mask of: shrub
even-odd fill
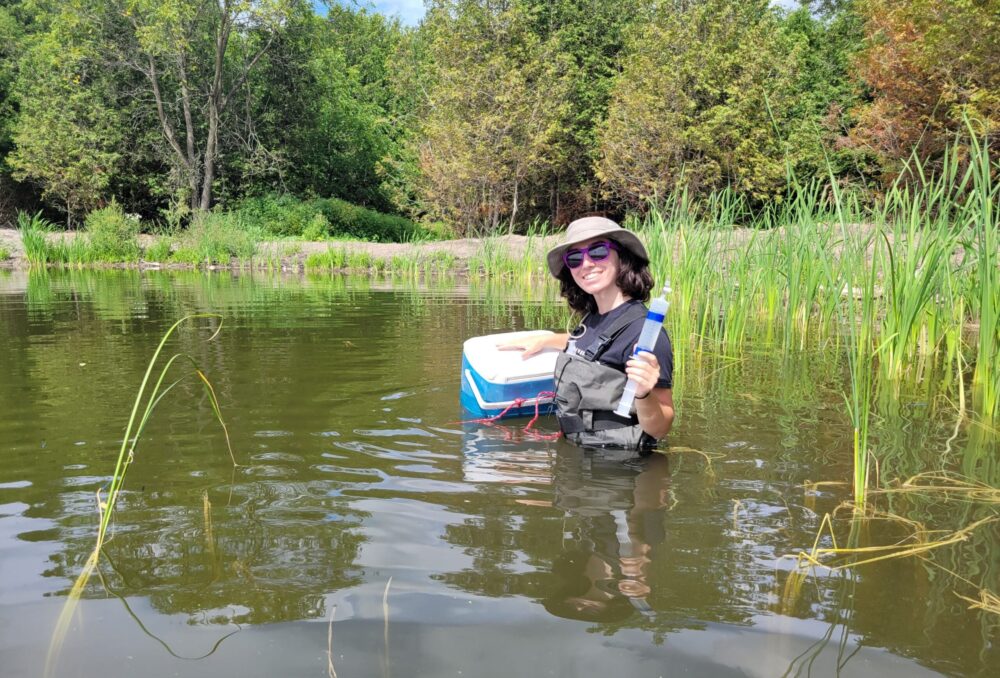
[[[301,236],[316,213],[308,204],[288,195],[281,196],[268,196],[244,199],[234,211],[243,223],[258,228],[271,235],[282,237],[291,236]]]
[[[337,199],[336,198],[315,200],[317,208],[328,218],[332,235],[345,235],[366,240],[386,242],[405,242],[412,239],[418,228],[415,223],[403,217],[384,214]]]
[[[385,214],[335,198],[320,198],[304,201],[285,195],[250,198],[243,201],[235,211],[246,224],[257,227],[274,236],[299,236],[314,240],[318,227],[325,226],[325,235],[342,236],[365,240],[388,242],[406,242],[412,240],[420,230],[414,222],[403,217]],[[326,220],[324,225],[317,217]]]
[[[0,246],[0,261],[5,261],[11,258],[12,254],[9,249],[4,246]]]
[[[146,261],[157,262],[165,262],[170,258],[172,246],[170,238],[166,236],[161,236],[156,238],[150,246],[145,249],[143,257]]]
[[[119,262],[126,261],[138,261],[141,251],[138,241],[140,222],[138,216],[125,214],[120,205],[114,199],[109,206],[92,212],[86,216],[85,227],[90,246],[90,255],[94,260]]]
[[[326,239],[329,235],[330,223],[324,214],[320,213],[316,213],[306,226],[302,233],[303,239],[309,241],[317,241]]]
[[[260,233],[255,229],[247,228],[235,214],[205,213],[195,217],[172,258],[172,260],[195,264],[229,263],[232,258],[249,259],[256,253],[256,242]]]

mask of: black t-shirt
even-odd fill
[[[609,330],[616,320],[632,306],[639,305],[645,310],[645,306],[639,300],[631,300],[604,314],[592,313],[585,317],[582,323],[571,334],[567,352],[576,352],[581,355],[596,342],[599,336]],[[602,355],[597,359],[600,363],[624,372],[625,364],[632,356],[645,319],[644,315],[639,317],[623,330]],[[653,351],[660,365],[660,374],[656,388],[672,388],[673,354],[670,340],[665,329],[661,329]]]

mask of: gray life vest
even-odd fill
[[[623,313],[584,353],[576,350],[572,342],[557,358],[555,370],[555,394],[556,415],[563,433],[570,442],[584,447],[610,447],[646,451],[656,446],[656,439],[643,432],[634,413],[629,417],[618,416],[614,411],[621,397],[627,378],[623,372],[599,362],[600,357],[632,322],[645,317],[646,309],[640,305],[635,305]]]

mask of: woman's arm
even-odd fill
[[[564,350],[567,345],[569,337],[569,333],[556,333],[552,334],[545,334],[525,337],[496,345],[499,350],[519,350],[523,351],[522,358],[526,359],[546,349],[551,349]]]

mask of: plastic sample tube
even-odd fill
[[[636,354],[642,351],[652,352],[662,327],[663,321],[669,306],[667,298],[671,291],[669,280],[667,281],[660,296],[653,299],[648,310],[634,353]],[[630,416],[635,397],[636,385],[633,379],[629,378],[623,391],[622,397],[614,413],[624,417]]]

